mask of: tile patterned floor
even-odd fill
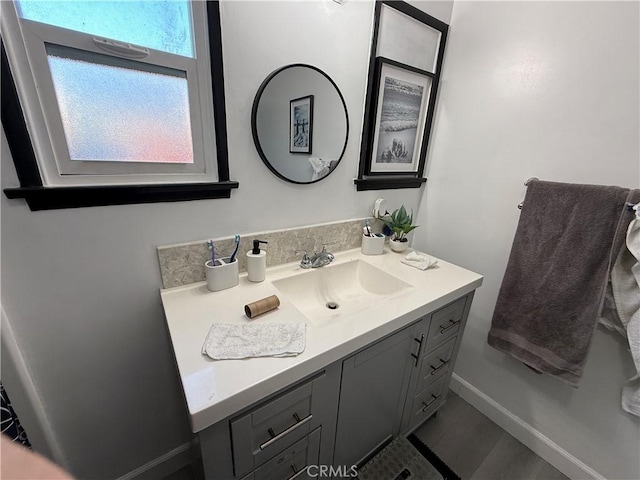
[[[478,480],[568,480],[568,478],[454,393],[450,391],[447,401],[436,416],[431,418],[414,433],[463,479]]]

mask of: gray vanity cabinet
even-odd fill
[[[408,354],[411,350],[415,335],[415,324],[414,324],[368,347],[343,361],[338,420],[334,459],[334,465],[350,466],[357,464],[384,443],[399,434],[400,422],[408,386],[412,358]]]
[[[474,294],[473,291],[467,295],[458,299],[419,321],[417,327],[415,340],[418,347],[417,353],[413,357],[414,361],[411,370],[411,377],[408,391],[405,402],[401,429],[402,433],[409,433],[437,411],[444,402],[453,371],[453,367],[461,341]]]
[[[322,370],[199,432],[199,439],[206,480],[271,480],[309,478],[305,468],[311,465],[349,468],[362,462],[387,441],[401,434],[407,434],[436,412],[444,402],[462,335],[473,297],[471,292],[405,327],[341,360],[328,365]]]
[[[217,480],[230,480],[234,479],[253,480],[302,478],[308,465],[331,465],[333,455],[340,380],[340,363],[336,362],[328,366],[317,374],[279,392],[225,420],[218,423],[198,433],[206,479]]]
[[[470,293],[418,320],[413,324],[343,360],[338,419],[335,445],[334,462],[335,466],[360,464],[389,440],[401,433],[408,433],[432,415],[444,402],[473,295]]]

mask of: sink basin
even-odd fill
[[[362,260],[354,260],[347,262],[308,270],[296,275],[273,281],[273,285],[297,308],[311,321],[316,324],[321,324],[328,320],[346,316],[374,308],[376,304],[412,287],[410,284]]]

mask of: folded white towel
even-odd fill
[[[401,262],[407,265],[417,268],[421,270],[425,270],[436,265],[437,265],[437,260],[433,258],[426,255],[415,252],[410,252]]]
[[[289,323],[285,324],[273,323],[230,324],[214,323],[209,331],[202,348],[202,353],[216,360],[271,356],[277,357],[294,356],[303,352],[306,345],[306,323]]]

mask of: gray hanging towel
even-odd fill
[[[558,183],[533,180],[529,183],[507,266],[498,297],[488,337],[489,345],[513,356],[538,372],[546,373],[576,388],[581,376],[595,327],[601,310],[609,272],[612,264],[612,248],[630,190],[619,187]]]

